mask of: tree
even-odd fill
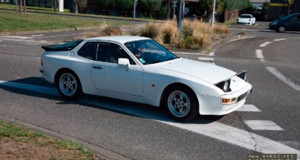
[[[57,0],[53,0],[53,7],[55,13],[57,10]]]
[[[107,8],[111,8],[110,9],[114,7],[115,7],[115,0],[98,0],[97,3],[98,1],[98,5],[101,10],[106,10]]]
[[[140,3],[141,8],[145,11],[147,12],[149,17],[153,17],[155,13],[156,12],[160,10],[162,5],[162,1],[164,0],[141,0]]]
[[[134,1],[132,0],[115,0],[116,9],[118,9],[120,11],[125,11],[125,16],[127,16],[127,11],[131,8],[132,8]]]
[[[26,14],[24,13],[26,13],[26,0],[15,0],[16,8],[16,13]]]

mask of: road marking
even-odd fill
[[[298,91],[300,91],[300,87],[299,85],[295,83],[291,80],[287,78],[274,68],[272,67],[266,67],[267,70],[276,77],[287,85],[294,89]]]
[[[261,49],[257,49],[256,52],[256,56],[260,61],[264,62],[264,58],[263,51]]]
[[[260,45],[260,47],[265,47],[272,42],[269,41],[267,42],[266,42]]]
[[[242,112],[261,112],[261,110],[260,110],[255,106],[252,104],[244,104],[244,105],[237,110],[237,111]]]
[[[184,123],[180,123],[172,121],[164,115],[156,113],[157,112],[143,111],[142,107],[137,107],[133,109],[121,103],[117,103],[110,101],[95,101],[82,99],[78,101],[86,104],[93,105],[98,107],[121,112],[133,115],[150,119],[155,121],[161,123],[165,124],[192,132],[197,134],[202,135],[216,139],[234,145],[251,150],[262,153],[268,153],[272,154],[281,153],[287,153],[296,154],[300,155],[300,151],[286,145],[267,138],[261,136],[241,129],[236,128],[217,122],[203,123],[203,120],[198,122]],[[16,88],[23,89],[30,91],[44,93],[44,94],[58,96],[58,94],[55,88],[46,87],[15,82],[3,81],[0,80],[0,86],[4,86]]]
[[[285,129],[283,129],[275,123],[273,121],[265,120],[245,120],[244,123],[248,125],[252,130],[263,130],[278,131],[282,131]]]
[[[285,38],[281,38],[279,39],[274,39],[273,41],[275,42],[287,40]]]
[[[33,39],[31,37],[21,36],[0,36],[0,38],[6,38],[19,39],[24,39],[22,40],[29,39]]]
[[[39,34],[37,35],[31,35],[32,38],[37,37],[42,37],[43,35],[44,34]]]

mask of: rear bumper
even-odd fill
[[[49,75],[47,75],[44,71],[42,67],[40,70],[39,70],[42,75],[43,79],[44,79],[49,82],[52,83],[53,83],[53,78]]]

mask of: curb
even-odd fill
[[[109,150],[100,146],[97,146],[88,142],[82,141],[84,140],[77,139],[74,137],[69,136],[55,131],[32,124],[19,120],[0,115],[0,119],[17,124],[23,126],[27,128],[38,132],[42,132],[49,136],[60,139],[64,140],[73,141],[79,143],[83,145],[87,148],[92,151],[97,155],[98,155],[102,158],[109,160],[129,160],[131,159],[124,156]]]

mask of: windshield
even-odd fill
[[[180,58],[173,54],[162,46],[153,40],[140,40],[142,41],[137,41],[129,42],[125,43],[125,45],[134,55],[142,64],[152,64],[167,61],[178,58]]]
[[[240,18],[251,18],[251,16],[249,15],[241,15]]]
[[[294,14],[292,14],[285,17],[283,17],[280,19],[286,20],[296,15]]]

